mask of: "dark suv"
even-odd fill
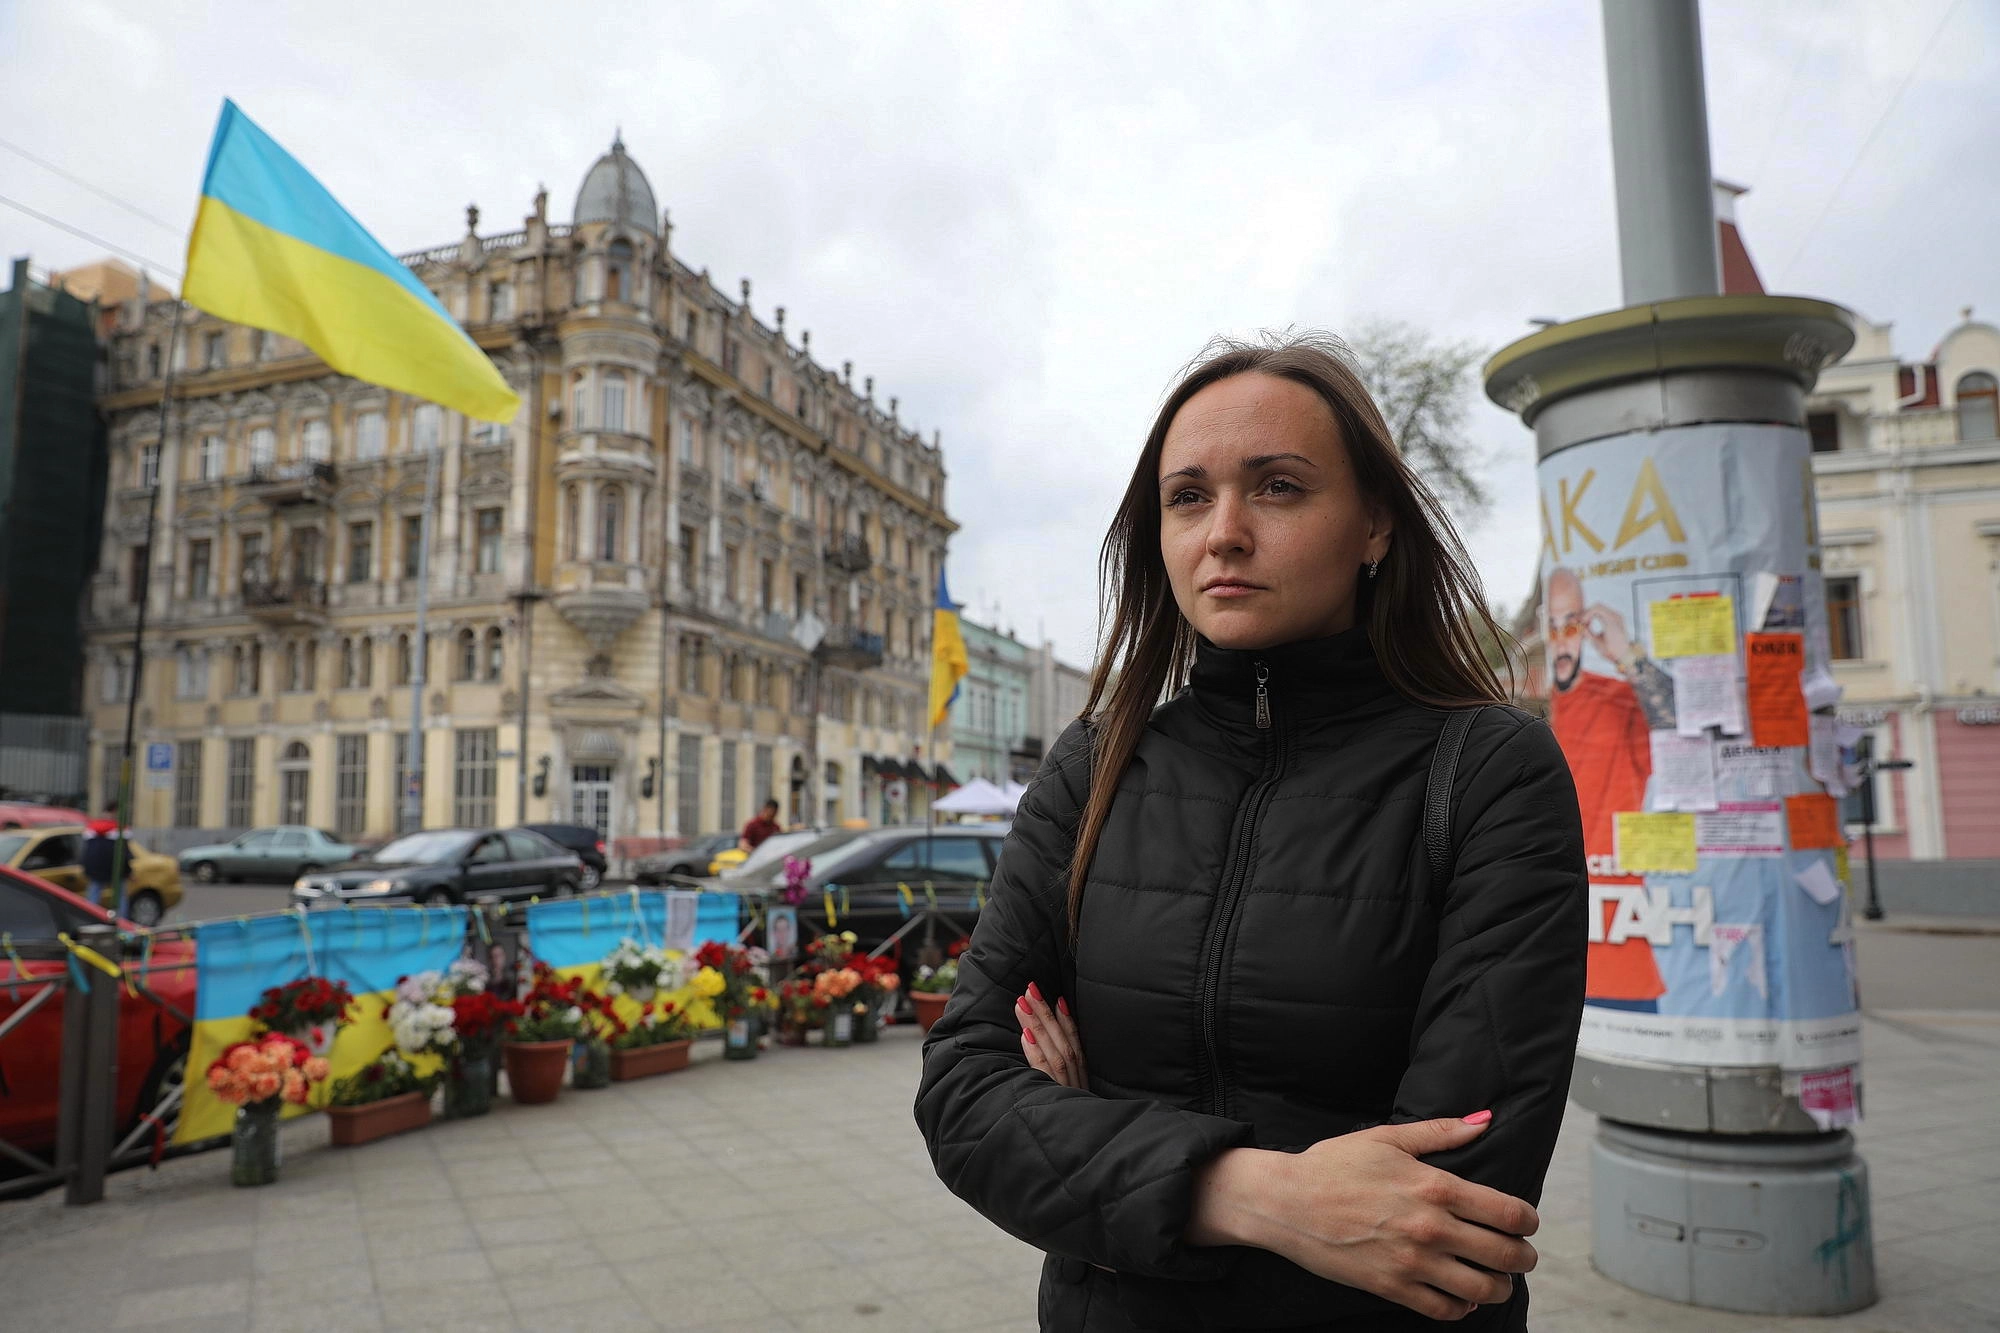
[[[530,831],[537,833],[576,855],[583,864],[578,890],[582,892],[591,892],[601,885],[607,870],[606,846],[602,837],[594,827],[571,824],[541,823],[520,826]]]
[[[830,893],[839,929],[854,929],[864,950],[874,947],[901,928],[908,918],[905,910],[935,906],[968,933],[976,921],[1009,824],[943,826],[932,830],[919,825],[894,826],[866,831],[812,859],[801,917],[824,930],[827,897]],[[956,937],[950,926],[941,922],[915,931],[903,953],[908,973],[917,949],[929,937],[941,947]],[[782,888],[781,872],[771,887]],[[909,888],[907,900],[900,885]]]

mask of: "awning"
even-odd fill
[[[861,771],[864,775],[877,773],[881,771],[879,761],[873,755],[862,755],[860,763]]]
[[[940,762],[937,766],[931,780],[936,785],[940,787],[959,787],[959,782],[944,763]]]
[[[877,760],[879,771],[885,779],[903,779],[906,774],[901,762],[891,756],[882,756]]]
[[[906,778],[919,782],[926,783],[931,782],[931,776],[919,762],[912,760],[904,760],[903,769]]]

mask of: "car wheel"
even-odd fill
[[[441,887],[437,887],[429,890],[424,894],[421,900],[424,905],[431,906],[448,906],[453,904],[455,900],[448,889]]]
[[[217,866],[212,861],[202,861],[195,864],[192,868],[192,873],[195,879],[206,884],[216,883],[221,877],[218,872]]]
[[[578,891],[578,886],[575,881],[567,879],[560,879],[552,886],[552,896],[559,898],[574,897]]]
[[[601,876],[595,867],[586,864],[581,870],[578,886],[582,892],[590,892],[596,889],[601,882]]]
[[[134,895],[127,902],[127,917],[136,924],[148,928],[156,927],[164,915],[164,908],[160,895],[147,889]]]
[[[161,1050],[143,1084],[137,1110],[138,1117],[150,1113],[185,1085],[190,1035],[185,1029],[171,1045]],[[171,1141],[180,1115],[181,1103],[177,1103],[163,1113],[161,1132]],[[129,1133],[138,1123],[137,1119],[123,1130]]]

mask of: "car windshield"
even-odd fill
[[[800,849],[823,839],[817,831],[810,829],[771,835],[744,859],[742,863],[727,872],[728,877],[747,876],[779,863],[785,856],[798,854]]]
[[[0,835],[0,863],[10,863],[21,850],[31,839],[30,835],[16,834]]]
[[[452,860],[465,849],[474,835],[459,831],[425,831],[404,836],[385,845],[370,855],[369,860],[375,863],[389,865],[432,864]]]
[[[870,830],[871,836],[862,836],[861,831],[852,831],[849,840],[830,844],[826,852],[814,860],[812,875],[822,880],[835,878],[866,860],[871,854],[880,849],[886,839],[882,830]]]

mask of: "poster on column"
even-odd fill
[[[1759,701],[1746,652],[1781,625],[1803,656],[1786,661],[1793,705],[1800,679],[1825,666],[1825,643],[1802,601],[1819,590],[1807,437],[1795,427],[1726,424],[1693,426],[1605,439],[1561,450],[1539,464],[1543,630],[1547,647],[1551,726],[1572,768],[1583,818],[1591,897],[1586,1000],[1579,1050],[1586,1054],[1664,1065],[1821,1069],[1858,1062],[1860,1023],[1846,941],[1847,895],[1808,892],[1839,873],[1817,804],[1787,806],[1788,797],[1826,794],[1812,777],[1798,711],[1757,737],[1743,734]],[[1620,865],[1617,816],[1698,810],[1691,854]],[[1698,736],[1715,747],[1713,787],[1687,745]],[[1701,688],[1686,719],[1676,708],[1677,676]],[[1815,815],[1804,838],[1791,836],[1789,809]],[[1768,685],[1766,707],[1775,716],[1778,691]],[[1671,751],[1676,763],[1657,773],[1654,764]],[[1647,826],[1626,821],[1628,839]]]

